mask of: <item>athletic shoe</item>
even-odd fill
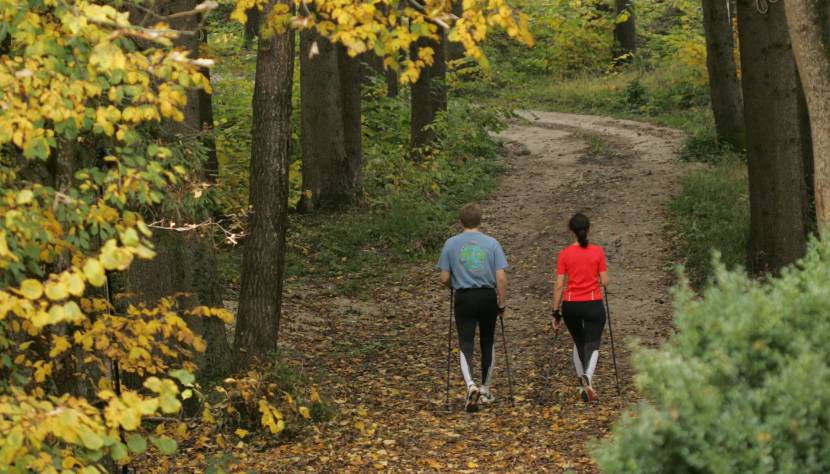
[[[580,397],[583,402],[589,402],[589,398],[587,393],[584,388],[581,388],[580,391]]]
[[[465,410],[468,412],[473,412],[477,411],[478,407],[478,403],[480,395],[480,391],[475,385],[471,385],[471,386],[468,390],[465,406]]]
[[[586,374],[581,377],[582,386],[585,394],[589,402],[593,402],[598,400],[598,397],[596,393],[591,384],[591,380]]]
[[[483,386],[480,390],[480,396],[479,401],[482,405],[494,403],[496,399],[494,395],[488,389],[486,390]]]

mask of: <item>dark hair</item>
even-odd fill
[[[464,228],[471,229],[479,227],[481,220],[482,212],[480,206],[475,203],[467,203],[460,209],[459,216],[460,220]]]
[[[581,213],[577,213],[569,220],[569,227],[571,231],[575,233],[580,246],[583,248],[587,248],[589,242],[587,237],[590,224],[588,217]]]

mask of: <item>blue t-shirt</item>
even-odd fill
[[[438,262],[438,268],[451,273],[451,281],[453,289],[478,288],[496,288],[496,271],[508,267],[505,255],[498,241],[492,237],[476,231],[477,232],[464,232],[448,239],[445,243]]]

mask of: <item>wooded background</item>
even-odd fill
[[[499,171],[501,149],[493,137],[514,108],[551,108],[641,118],[685,129],[691,135],[683,155],[711,166],[688,176],[672,207],[671,228],[696,286],[712,278],[711,250],[720,250],[728,267],[743,266],[756,278],[771,278],[806,255],[811,236],[821,237],[830,220],[830,5],[817,0],[664,0],[443,1],[251,0],[204,2],[0,0],[0,228],[1,466],[11,472],[97,472],[118,470],[153,446],[152,455],[169,455],[210,428],[240,439],[258,428],[276,435],[288,426],[325,420],[330,414],[316,387],[279,388],[261,374],[279,370],[281,306],[286,279],[332,279],[344,292],[394,273],[396,264],[428,258],[446,235],[458,204],[487,196]],[[184,419],[201,419],[202,431],[189,429]]]

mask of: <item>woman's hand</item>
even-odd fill
[[[559,326],[560,326],[562,321],[562,317],[561,313],[559,309],[553,309],[552,312],[552,327],[554,331],[558,330]]]

